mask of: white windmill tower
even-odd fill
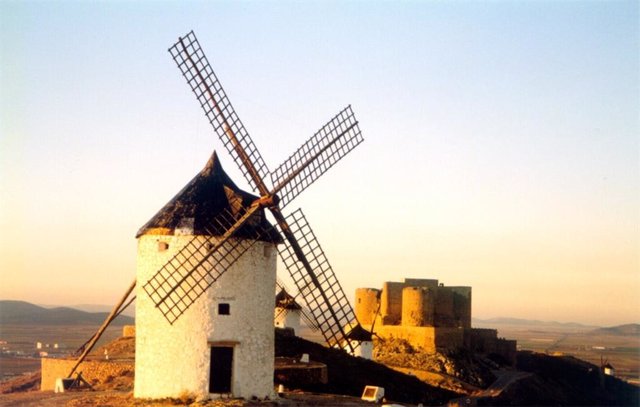
[[[279,253],[314,322],[330,346],[337,346],[352,353],[358,351],[363,331],[347,298],[303,214],[299,209],[285,217],[281,210],[301,192],[363,140],[351,107],[347,107],[335,116],[274,171],[270,172],[235,112],[209,64],[194,34],[190,32],[170,48],[170,52],[197,98],[209,121],[258,197],[240,190],[223,171],[215,154],[204,169],[138,232],[137,302],[136,307],[136,371],[134,396],[146,398],[176,397],[187,391],[200,399],[225,395],[263,398],[273,395],[274,332],[275,248],[279,242]],[[278,226],[277,232],[265,219],[265,209],[269,210]]]
[[[296,296],[290,295],[291,291],[280,279],[276,279],[276,294],[275,301],[274,322],[275,328],[291,328],[296,335],[300,335],[301,322],[314,332],[321,332],[321,327],[317,324],[316,320],[309,310],[303,306],[304,303],[297,300]],[[302,300],[299,295],[298,299]]]
[[[136,306],[136,357],[135,396],[143,398],[175,397],[186,391],[203,399],[212,394],[232,393],[240,397],[266,397],[271,395],[273,367],[273,327],[270,320],[273,310],[264,305],[272,301],[276,275],[276,244],[282,241],[276,230],[265,219],[262,209],[234,233],[235,251],[248,250],[216,280],[203,276],[195,289],[211,284],[178,320],[172,320],[187,304],[177,304],[168,314],[169,321],[158,311],[152,297],[143,294],[139,285]],[[239,214],[247,210],[256,197],[238,189],[223,170],[215,152],[204,169],[148,222],[138,232],[137,280],[153,286],[162,284],[164,277],[176,284],[178,276],[167,272],[153,278],[164,265],[194,265],[200,261],[210,264],[206,254],[229,226],[216,224],[212,219],[223,220],[231,214]],[[189,287],[185,285],[179,292],[187,296]],[[204,273],[202,267],[197,273]]]
[[[291,328],[295,334],[300,332],[300,327],[302,308],[300,304],[283,288],[281,288],[276,296],[275,303],[274,323],[277,328]]]

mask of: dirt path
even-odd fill
[[[531,373],[518,371],[507,371],[502,370],[498,371],[493,371],[497,378],[487,389],[483,390],[473,393],[473,397],[479,398],[482,397],[494,397],[498,395],[503,391],[510,385],[515,382],[521,379],[526,377],[531,376]]]
[[[491,397],[495,397],[499,395],[513,383],[519,380],[532,375],[531,373],[514,370],[494,370],[493,373],[497,378],[487,389],[476,391],[472,395],[450,400],[447,405],[452,406],[458,406],[477,405],[476,400],[482,398]]]

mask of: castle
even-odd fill
[[[381,290],[372,288],[360,288],[356,289],[355,308],[356,317],[365,329],[369,329],[382,338],[391,337],[405,339],[414,346],[431,353],[463,349],[467,349],[481,354],[496,355],[511,363],[515,363],[516,341],[497,338],[497,330],[471,328],[472,288],[467,286],[445,286],[436,279],[405,279],[404,282],[385,282]]]

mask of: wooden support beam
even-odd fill
[[[103,333],[109,325],[119,314],[123,305],[134,289],[136,285],[136,279],[134,279],[130,286],[120,300],[114,307],[111,312],[105,320],[84,350],[71,370],[67,377],[71,377],[78,367],[86,357],[93,348]]]

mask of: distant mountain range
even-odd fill
[[[611,327],[599,328],[591,331],[592,334],[597,335],[605,335],[628,336],[640,336],[640,324],[627,324]]]
[[[109,313],[111,307],[103,305],[82,304],[69,307],[44,307],[23,301],[5,300],[0,300],[0,324],[28,325],[32,324],[45,325],[98,325],[102,323]],[[584,331],[601,335],[640,336],[640,324],[628,324],[610,327],[601,327],[571,322],[544,321],[504,317],[485,319],[473,318],[472,323],[473,327],[482,328],[519,327],[531,329],[542,328],[560,328]],[[135,310],[132,306],[123,313],[112,324],[118,326],[134,324],[134,320],[131,316]]]
[[[554,330],[570,332],[581,332],[596,335],[638,336],[640,336],[640,324],[634,323],[608,327],[602,327],[571,322],[544,321],[524,319],[498,317],[500,318],[483,319],[473,318],[472,323],[473,327],[480,328],[508,329],[525,330]]]
[[[473,326],[482,327],[487,327],[504,325],[530,327],[547,327],[570,328],[575,328],[590,329],[599,328],[598,326],[581,324],[580,323],[568,322],[546,321],[525,319],[502,317],[485,319],[473,318],[472,320]]]
[[[104,312],[109,313],[115,305],[85,304],[74,304],[67,307],[83,311],[95,313],[96,312]],[[123,311],[122,315],[128,316],[135,317],[135,305],[132,304]],[[53,306],[45,306],[45,308],[53,308]]]
[[[99,325],[105,320],[109,313],[107,312],[87,312],[67,307],[62,307],[46,308],[23,301],[4,300],[0,300],[0,324],[29,325]],[[112,325],[118,326],[134,324],[134,318],[127,316],[121,315],[112,322]]]

